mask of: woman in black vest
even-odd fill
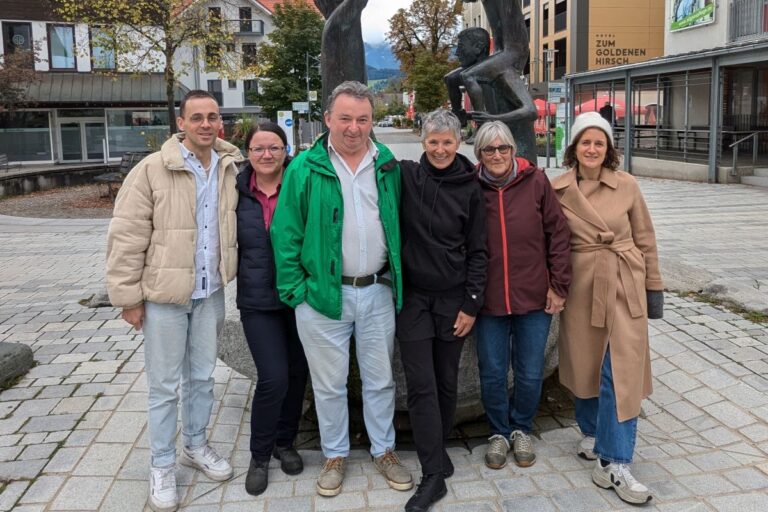
[[[269,228],[275,209],[284,171],[289,159],[286,155],[287,140],[284,131],[274,123],[266,122],[254,126],[246,135],[248,160],[236,179],[239,196],[237,211],[237,232],[239,251],[239,261],[237,285],[237,302],[246,338],[258,372],[258,380],[252,403],[250,448],[252,456],[245,484],[247,493],[254,495],[262,494],[268,485],[268,465],[272,455],[281,461],[281,469],[288,474],[299,474],[303,469],[303,461],[293,446],[298,429],[308,371],[307,363],[296,329],[294,311],[279,300],[275,279],[275,264],[269,232]]]

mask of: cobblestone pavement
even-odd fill
[[[113,308],[87,309],[77,302],[102,288],[106,225],[104,221],[0,218],[0,341],[22,342],[33,348],[38,365],[13,387],[0,393],[0,479],[6,482],[0,494],[0,511],[83,510],[142,511],[147,501],[148,449],[146,427],[146,384],[141,337],[121,321]],[[656,498],[645,510],[768,511],[768,327],[706,304],[668,294],[664,320],[651,322],[654,391],[640,420],[634,474],[654,491]],[[389,490],[362,450],[353,451],[342,495],[330,499],[316,496],[313,483],[321,463],[319,451],[303,450],[307,466],[303,474],[288,478],[273,463],[268,491],[258,499],[245,494],[243,482],[249,460],[248,443],[251,382],[222,365],[216,369],[215,402],[209,439],[236,466],[236,479],[220,485],[182,466],[179,470],[179,490],[185,510],[266,511],[400,510],[410,494]],[[662,255],[719,279],[756,280],[765,294],[768,250],[765,226],[768,190],[641,179],[657,226]],[[495,472],[483,466],[484,440],[450,448],[457,472],[448,482],[449,492],[434,511],[574,511],[631,509],[610,492],[597,488],[590,480],[591,465],[573,455],[580,435],[566,413],[538,418],[535,444],[539,461],[527,470],[511,465]],[[403,461],[418,475],[418,463],[413,451],[402,451]]]

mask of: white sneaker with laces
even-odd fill
[[[184,447],[180,459],[180,463],[187,466],[195,468],[201,471],[209,478],[216,481],[224,481],[233,477],[233,468],[226,460],[216,453],[208,443],[195,449]]]
[[[176,487],[175,464],[167,467],[150,467],[150,481],[149,504],[152,511],[159,512],[172,512],[177,510],[178,506],[178,500]]]
[[[613,488],[619,497],[624,501],[631,504],[642,504],[652,500],[652,496],[648,488],[639,482],[634,478],[626,464],[611,463],[604,467],[599,459],[597,462],[592,474],[592,479],[595,484],[602,488],[607,489]]]
[[[591,436],[584,436],[579,445],[577,453],[579,456],[587,460],[596,460],[597,457],[593,450],[595,445],[595,438]]]

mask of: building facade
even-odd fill
[[[11,112],[0,112],[0,154],[6,154],[10,162],[45,163],[99,162],[118,159],[127,152],[142,151],[163,141],[170,131],[163,71],[155,59],[138,61],[134,55],[121,53],[113,46],[103,44],[98,28],[81,23],[65,23],[52,11],[48,0],[3,0],[0,12],[0,57],[18,51],[29,51],[35,54],[34,66],[40,80],[28,86],[25,105]],[[190,88],[209,90],[219,100],[225,120],[241,113],[257,114],[260,110],[248,93],[257,87],[257,48],[272,29],[272,15],[276,1],[243,0],[220,2],[213,0],[208,7],[210,15],[222,21],[233,36],[222,48],[187,47],[176,53],[175,69],[179,70],[175,99],[177,104]],[[234,76],[224,76],[210,66],[209,56],[215,51],[218,55],[235,61],[239,70]]]
[[[523,73],[529,81],[534,96],[543,96],[546,92],[546,81],[559,80],[566,74],[644,61],[664,54],[664,0],[520,0],[528,29],[530,53],[529,63]],[[463,24],[465,28],[478,26],[490,29],[481,1],[473,3],[464,3]]]
[[[617,146],[623,151],[625,169],[644,175],[714,182],[756,182],[755,168],[768,165],[768,0],[667,0],[665,7],[665,56],[640,63],[566,76],[572,100],[569,112],[573,116],[583,111],[607,109],[610,105]]]

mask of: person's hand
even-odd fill
[[[556,294],[551,288],[549,288],[546,297],[546,303],[545,312],[549,314],[553,314],[561,312],[565,307],[565,299]]]
[[[458,315],[454,324],[454,330],[453,335],[459,337],[464,337],[469,334],[473,326],[476,318],[465,313],[460,311]]]
[[[143,303],[139,305],[132,308],[123,308],[122,314],[122,318],[128,323],[137,331],[141,331],[143,324],[145,309]]]

